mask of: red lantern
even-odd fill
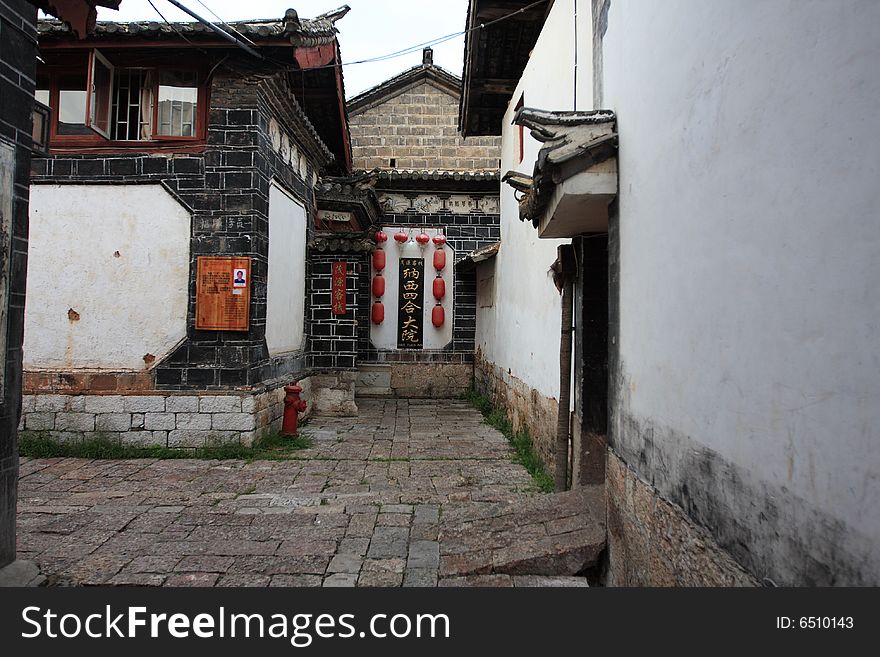
[[[433,284],[433,295],[438,301],[444,299],[446,290],[445,280],[439,276],[434,279]]]
[[[433,326],[439,328],[444,324],[445,318],[445,312],[443,306],[438,303],[432,310],[432,322]]]
[[[375,297],[382,297],[385,292],[385,279],[380,275],[382,274],[378,274],[373,278],[372,285],[372,292]]]
[[[371,314],[371,318],[373,323],[378,325],[383,323],[385,314],[383,302],[377,301],[372,305]]]
[[[447,240],[446,236],[441,233],[434,236],[433,242],[437,249],[442,249],[445,244],[446,244]]]
[[[395,241],[401,246],[408,240],[408,234],[401,229],[394,236]]]
[[[416,238],[416,242],[423,248],[430,242],[430,238],[425,232],[421,232]]]
[[[385,268],[386,264],[386,256],[385,252],[381,249],[377,249],[373,251],[373,267],[377,272],[381,272]]]
[[[388,240],[388,236],[385,232],[380,230],[375,235],[375,241],[380,244],[385,242]]]
[[[433,266],[437,271],[441,271],[445,268],[446,264],[446,253],[443,249],[439,249],[434,252],[433,259]]]

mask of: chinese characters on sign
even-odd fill
[[[344,260],[332,263],[331,302],[333,315],[344,315],[346,312],[346,286],[347,264]]]
[[[398,348],[421,349],[423,345],[423,321],[424,293],[424,261],[420,258],[400,258],[398,318],[399,325],[398,332]]]
[[[250,257],[226,257],[200,256],[197,263],[196,318],[196,330],[209,330],[248,331],[250,294],[249,277],[251,262]]]

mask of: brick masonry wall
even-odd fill
[[[322,253],[310,252],[307,264],[309,282],[306,324],[309,345],[307,361],[311,369],[354,369],[357,364],[357,327],[362,321],[362,307],[369,303],[369,290],[365,297],[363,287],[357,282],[369,278],[369,262],[362,253]],[[332,264],[339,261],[347,261],[346,294],[346,313],[342,315],[332,315],[331,296]]]
[[[207,143],[204,152],[191,154],[147,154],[135,152],[110,155],[84,154],[35,158],[32,164],[33,183],[93,183],[116,184],[161,183],[193,212],[191,248],[190,295],[187,338],[183,344],[153,367],[156,389],[227,389],[251,386],[305,368],[303,353],[270,360],[265,343],[266,289],[268,246],[268,203],[270,182],[274,177],[305,205],[310,217],[314,208],[314,166],[310,161],[295,170],[274,152],[268,132],[269,110],[257,79],[245,79],[222,68],[217,71],[211,88]],[[236,255],[252,257],[250,330],[246,332],[198,331],[194,327],[196,258],[200,255]],[[117,380],[115,385],[105,382],[99,390],[122,390]]]
[[[0,275],[5,277],[6,296],[0,302],[4,303],[7,321],[4,360],[5,372],[2,398],[0,402],[0,568],[15,560],[16,548],[15,518],[17,498],[18,454],[16,428],[19,422],[21,398],[23,319],[26,285],[29,187],[28,182],[31,154],[31,115],[35,82],[36,50],[36,8],[23,0],[0,0],[0,141],[15,149],[13,184],[12,195],[11,233],[0,235]]]
[[[350,117],[353,163],[355,169],[391,168],[406,169],[498,169],[501,143],[500,137],[478,137],[462,138],[458,130],[459,97],[428,82],[421,82],[382,102],[351,113]]]

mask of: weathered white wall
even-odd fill
[[[557,247],[571,240],[540,240],[532,224],[520,222],[518,206],[511,188],[504,183],[501,187],[501,223],[502,245],[495,264],[496,292],[493,323],[478,319],[476,342],[484,357],[547,397],[556,398],[559,390],[560,296],[553,283],[550,268],[557,256]],[[519,127],[511,124],[518,101],[523,96],[525,106],[549,110],[573,110],[575,101],[574,63],[575,41],[574,0],[558,0],[553,6],[502,123],[502,174],[513,169],[532,175],[535,160],[541,145],[524,130],[524,158],[519,163]],[[577,95],[577,108],[589,107],[592,100],[592,68],[591,23],[589,2],[578,2],[577,35],[579,89]]]
[[[445,320],[443,326],[439,328],[433,326],[431,317],[433,308],[436,304],[432,286],[437,273],[433,266],[433,254],[436,249],[432,242],[423,250],[413,241],[407,242],[401,249],[392,237],[401,228],[396,226],[386,226],[381,229],[390,237],[384,246],[386,257],[386,267],[382,273],[386,283],[386,292],[382,300],[385,308],[385,321],[379,325],[371,323],[370,338],[373,345],[378,349],[397,349],[398,328],[399,264],[400,258],[423,258],[425,283],[424,292],[424,306],[422,314],[423,330],[423,349],[441,349],[451,342],[452,338],[454,298],[454,286],[453,279],[455,252],[448,244],[444,247],[447,256],[446,266],[441,273],[446,285],[446,295],[442,302],[445,312]],[[442,230],[438,228],[425,228],[425,232],[432,238]],[[377,272],[371,268],[371,282]],[[412,227],[406,226],[404,230],[408,233]],[[371,294],[370,301],[371,306],[374,299]]]
[[[306,215],[304,207],[274,182],[270,185],[269,206],[269,233],[267,301],[266,340],[270,356],[299,350],[303,348],[306,263]]]
[[[186,336],[190,248],[190,213],[160,185],[35,185],[31,187],[29,249],[24,349],[24,369],[91,369],[136,370],[145,368],[144,356],[151,353],[158,361]]]
[[[620,388],[613,403],[618,415],[617,449],[663,492],[690,498],[681,504],[720,529],[725,540],[747,546],[756,569],[793,582],[880,582],[880,355],[880,237],[877,186],[880,175],[880,38],[880,2],[781,1],[713,2],[682,0],[675,2],[612,2],[604,44],[604,106],[617,111],[620,137]],[[688,459],[700,452],[709,464],[701,474],[687,467]]]

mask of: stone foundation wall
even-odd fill
[[[280,428],[283,415],[284,386],[287,381],[282,381],[252,391],[232,392],[220,394],[156,391],[139,394],[27,394],[23,396],[21,430],[38,433],[61,443],[99,437],[117,439],[124,444],[142,446],[165,446],[175,448],[194,448],[212,444],[252,444],[255,438]],[[311,403],[312,382],[308,378],[298,382],[304,388],[303,397]],[[300,418],[308,417],[314,405],[309,402],[309,408]]]
[[[460,396],[469,390],[473,381],[473,366],[468,363],[435,363],[419,362],[415,363],[365,363],[357,373],[356,392],[358,396],[388,398],[454,398]]]
[[[465,393],[471,387],[474,367],[470,364],[438,363],[396,363],[391,365],[391,387],[393,396],[403,398],[452,398]]]
[[[358,411],[355,401],[355,392],[357,372],[353,371],[339,371],[317,374],[310,377],[309,395],[305,395],[305,386],[303,395],[314,414],[326,416],[356,416]]]
[[[681,508],[663,499],[655,488],[640,479],[612,449],[607,452],[606,485],[608,545],[606,583],[610,586],[755,586],[760,584],[727,554],[713,539],[707,531],[690,521]]]
[[[515,431],[528,430],[536,452],[544,464],[547,471],[553,473],[555,465],[554,448],[558,410],[558,400],[543,395],[503,369],[484,359],[479,349],[475,357],[474,372],[474,386],[479,393],[489,398],[497,408],[505,409]]]

